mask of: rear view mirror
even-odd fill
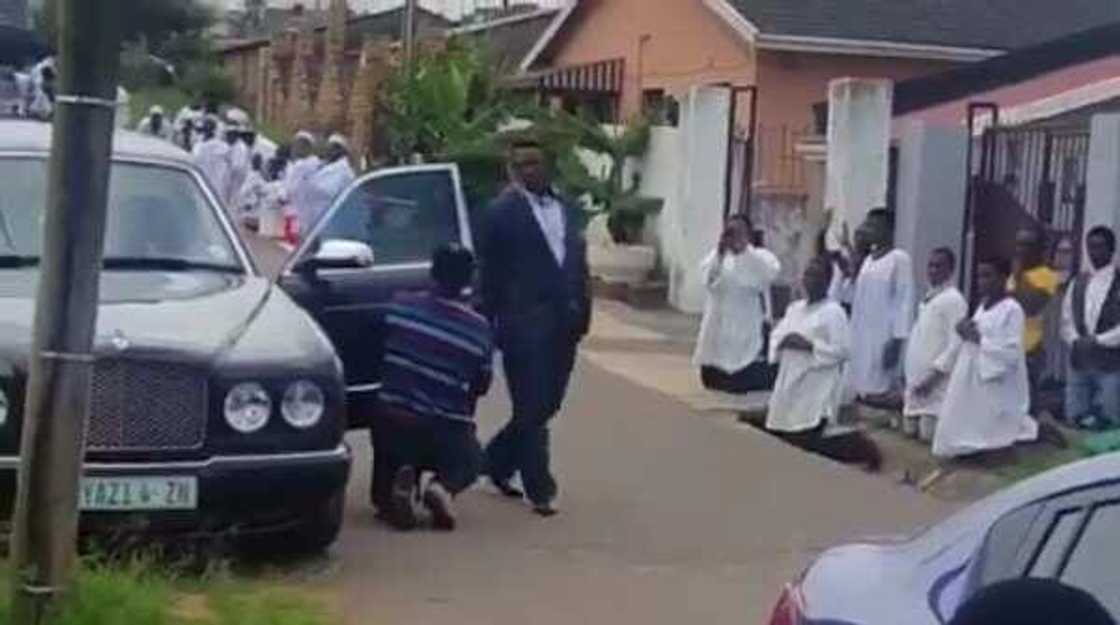
[[[362,269],[372,267],[374,263],[374,253],[371,247],[364,242],[340,239],[331,239],[322,242],[312,255],[298,262],[295,267],[295,271],[313,271],[321,269]]]

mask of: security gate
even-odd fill
[[[1047,235],[1049,262],[1059,270],[1074,272],[1078,269],[1084,224],[1087,167],[1090,132],[1086,127],[1026,126],[1000,126],[997,121],[983,132],[979,140],[979,150],[970,151],[966,219],[972,230],[971,267],[982,257],[996,255],[1010,258],[1014,255],[1016,231],[1025,226],[1041,226]]]

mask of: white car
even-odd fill
[[[945,625],[970,595],[993,583],[1019,577],[1056,578],[1094,594],[1114,616],[1120,620],[1120,452],[1058,468],[991,496],[912,538],[851,544],[826,551],[799,579],[785,587],[771,619],[771,625]]]

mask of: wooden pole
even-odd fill
[[[69,583],[75,557],[78,522],[78,492],[88,404],[99,287],[119,65],[119,17],[124,0],[50,0],[59,2],[59,85],[54,118],[39,286],[21,448],[21,463],[12,548],[14,623],[33,625],[43,623]]]
[[[407,75],[411,78],[414,70],[416,53],[416,16],[417,0],[406,0],[404,15],[403,40]]]

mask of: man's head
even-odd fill
[[[1045,237],[1040,228],[1027,226],[1019,229],[1016,234],[1016,258],[1022,267],[1028,269],[1042,264],[1044,259]]]
[[[509,170],[511,179],[532,193],[543,194],[551,188],[551,176],[546,156],[540,143],[532,139],[519,139],[510,145],[509,156]]]
[[[1055,580],[1022,578],[992,585],[979,591],[960,608],[949,625],[1115,625],[1115,621],[1098,601],[1086,592],[1065,585]]]
[[[948,282],[952,277],[955,271],[956,259],[954,252],[949,247],[940,247],[931,252],[928,262],[927,269],[927,277],[931,286],[940,286]]]
[[[240,138],[249,148],[254,148],[257,142],[257,133],[251,129],[247,128],[242,130]]]
[[[291,149],[292,155],[295,159],[302,159],[312,155],[314,151],[314,137],[309,131],[300,131],[294,136]]]
[[[253,171],[260,172],[262,171],[263,163],[263,156],[258,153],[254,153],[251,158],[251,167]]]
[[[893,245],[894,229],[894,215],[888,210],[884,208],[877,208],[869,211],[864,223],[871,245],[880,249],[891,247]]]
[[[753,230],[748,216],[741,214],[734,214],[729,217],[725,226],[724,236],[728,246],[731,251],[736,254],[742,253],[751,240]]]
[[[1001,299],[1006,293],[1008,279],[1011,273],[1011,262],[1003,257],[993,257],[981,261],[977,266],[977,284],[980,295],[991,301]]]
[[[335,133],[329,138],[327,144],[325,157],[328,162],[336,162],[349,156],[349,142],[343,135]]]
[[[475,260],[473,255],[470,251],[458,244],[451,243],[441,246],[434,252],[432,261],[431,276],[440,295],[446,297],[458,298],[463,296],[465,290],[470,284],[475,274]]]
[[[278,155],[270,160],[268,164],[268,175],[270,180],[277,180],[281,179],[286,168],[287,164],[286,160],[282,158]]]
[[[1104,226],[1097,226],[1090,230],[1086,238],[1086,247],[1089,259],[1094,269],[1101,269],[1112,264],[1116,249],[1116,235],[1111,229]]]
[[[830,258],[823,256],[816,256],[809,262],[804,271],[802,285],[810,302],[818,301],[826,297],[833,277],[834,268]]]
[[[240,139],[241,135],[241,130],[235,127],[231,127],[226,129],[224,138],[227,144],[231,145],[235,145]]]
[[[163,108],[157,105],[151,108],[149,114],[151,125],[154,130],[159,130],[163,125],[165,114]]]

